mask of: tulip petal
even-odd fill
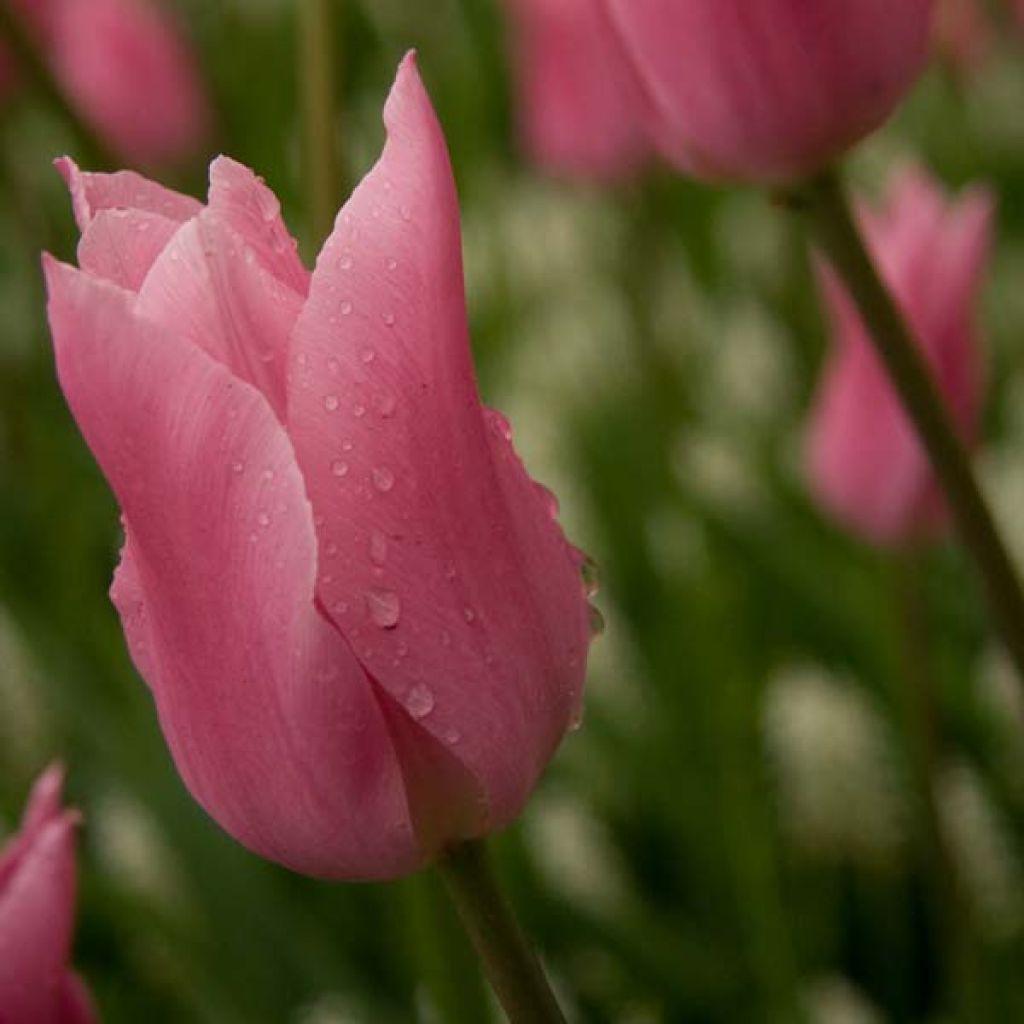
[[[345,206],[317,262],[309,298],[293,333],[288,402],[289,429],[320,527],[319,597],[368,671],[409,719],[460,760],[481,789],[486,804],[477,811],[478,832],[514,818],[575,713],[588,638],[586,604],[572,552],[498,426],[486,422],[474,380],[467,329],[457,199],[442,132],[410,55],[403,63],[384,113],[389,138],[382,157]]]
[[[71,158],[65,157],[55,160],[55,166],[64,179],[70,191],[77,224],[84,233],[92,220],[102,209],[135,209],[159,215],[180,223],[198,214],[203,205],[193,198],[176,192],[151,181],[132,171],[120,171],[112,173],[93,173],[81,171]]]
[[[93,1001],[85,985],[79,976],[72,972],[68,972],[65,976],[62,984],[56,1024],[94,1024],[97,1018]]]
[[[37,779],[31,791],[18,833],[0,852],[0,891],[15,871],[26,850],[30,848],[43,828],[60,815],[64,773],[62,765],[53,764]]]
[[[248,167],[221,155],[211,163],[208,208],[245,239],[259,263],[279,280],[304,297],[308,294],[310,275],[297,255],[297,243],[284,224],[277,197]]]
[[[182,225],[156,261],[139,292],[136,313],[200,347],[239,378],[251,384],[265,395],[279,419],[283,421],[285,408],[285,367],[290,333],[302,307],[302,296],[265,270],[240,234],[220,218],[215,209],[209,208]]]
[[[78,261],[82,269],[132,291],[138,291],[151,267],[180,226],[177,221],[139,209],[108,209],[97,212],[83,233],[78,248]]]
[[[75,897],[75,874],[73,835],[76,814],[67,812],[49,820],[35,835],[0,892],[0,1004],[4,1020],[47,1023],[54,1020],[70,947]]]
[[[126,558],[113,592],[134,652],[155,696],[162,727],[182,777],[196,798],[226,830],[259,854],[311,875],[354,878],[389,877],[412,869],[421,861],[391,736],[370,682],[342,639],[314,607],[316,547],[312,516],[290,442],[263,396],[201,350],[135,315],[131,293],[48,260],[49,311],[60,381],[79,426],[122,505],[128,539]]]

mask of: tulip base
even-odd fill
[[[992,612],[1024,686],[1024,594],[1011,560],[975,478],[966,449],[955,432],[927,364],[904,319],[874,265],[859,232],[837,173],[826,172],[790,192],[783,200],[806,220],[810,235],[843,280],[862,317],[869,336],[922,443],[947,500],[955,526],[982,579]]]
[[[464,843],[450,850],[437,866],[461,920],[482,962],[486,974],[511,1024],[565,1024],[565,1019],[538,960],[529,945],[500,889],[488,862],[484,842],[477,840]]]

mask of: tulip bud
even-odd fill
[[[525,146],[536,163],[555,174],[592,179],[618,179],[636,171],[650,149],[643,125],[644,98],[600,0],[505,0],[512,26],[512,55],[517,82],[518,117]]]
[[[112,592],[135,663],[153,691],[162,726],[180,772],[196,798],[226,830],[259,854],[314,876],[382,879],[412,871],[455,843],[485,834],[514,820],[579,708],[590,631],[581,555],[562,536],[552,496],[530,479],[514,450],[507,422],[480,404],[470,357],[456,191],[441,130],[411,56],[403,63],[384,114],[389,136],[382,157],[344,206],[311,274],[300,263],[274,196],[251,171],[223,157],[213,162],[206,206],[130,174],[89,175],[62,161],[81,229],[80,270],[46,259],[50,317],[62,391],[123,509],[126,542]]]
[[[75,905],[74,831],[77,820],[77,812],[61,809],[62,770],[54,765],[41,776],[32,790],[19,832],[0,850],[0,1018],[7,1024],[90,1024],[95,1019],[90,999],[81,981],[68,969]]]
[[[191,52],[169,15],[149,0],[11,0],[70,103],[110,147],[133,162],[152,163],[180,160],[193,154],[208,133],[210,116],[207,102]],[[17,77],[6,52],[0,51],[0,91],[13,86]]]
[[[651,130],[667,158],[684,172],[702,178],[791,183],[819,170],[877,127],[889,116],[928,60],[933,0],[804,0],[604,0],[649,99]]]
[[[812,487],[823,506],[848,526],[877,543],[899,543],[932,536],[947,525],[946,508],[925,453],[877,357],[859,315],[843,287],[829,271],[822,270],[821,281],[832,321],[833,350],[814,404],[808,435],[808,471]],[[893,180],[883,209],[862,208],[859,216],[875,261],[922,349],[953,422],[968,445],[977,439],[984,380],[982,347],[974,323],[974,305],[991,247],[993,199],[987,190],[975,187],[952,203],[922,170],[909,170]]]

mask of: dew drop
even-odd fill
[[[347,602],[343,601],[337,601],[332,607],[333,612],[338,615],[343,615],[347,613],[349,606]]]
[[[398,263],[396,259],[391,257],[386,260],[386,267],[388,271],[394,271],[397,269]]]
[[[588,555],[584,555],[583,560],[580,565],[579,570],[584,586],[585,593],[588,598],[595,596],[598,592],[600,588],[600,573],[599,568],[595,560]]]
[[[352,302],[344,299],[339,306],[339,310],[342,316],[348,316],[352,313],[353,307]]]
[[[271,521],[271,518],[269,514],[266,510],[261,510],[257,516],[257,521],[260,526],[265,528],[269,526]]]
[[[391,417],[395,412],[397,405],[397,401],[394,395],[389,394],[384,396],[380,399],[379,407],[380,415],[385,418]]]
[[[377,490],[386,493],[393,489],[395,478],[393,472],[386,467],[375,467],[372,472],[373,483]]]
[[[265,468],[262,474],[262,478],[266,481],[272,481],[275,477],[275,472],[272,468]]]
[[[352,408],[353,415],[357,418],[361,418],[365,415],[366,409],[362,404],[357,404]]]
[[[444,732],[443,737],[446,743],[450,745],[455,745],[461,741],[461,734],[458,730],[453,728],[454,729],[449,729]]]
[[[334,358],[327,359],[326,365],[329,372],[333,375],[337,375],[339,371],[339,364],[338,360]]]
[[[381,319],[386,326],[391,327],[395,325],[396,321],[396,316],[392,311],[383,312]]]
[[[349,439],[347,439],[342,442],[342,450],[346,452],[350,452],[353,448],[353,442]]]
[[[255,253],[250,247],[246,247],[243,253],[243,258],[245,263],[250,266],[255,263]]]
[[[405,222],[411,221],[412,217],[412,212],[410,208],[406,205],[402,205],[399,210],[400,216]]]
[[[244,470],[245,466],[244,462],[240,460],[235,460],[231,465],[232,472],[236,474],[241,474]]]
[[[329,412],[333,412],[337,410],[339,406],[339,400],[336,394],[328,394],[323,400],[324,409]]]
[[[375,360],[376,354],[374,350],[367,348],[361,354],[361,361],[365,364],[370,364]]]
[[[388,550],[388,541],[384,534],[378,530],[374,530],[371,535],[369,551],[371,561],[378,566],[383,565],[387,558]]]
[[[348,463],[342,460],[334,460],[331,464],[331,471],[333,476],[340,478],[345,477],[349,471],[349,467]]]
[[[337,262],[338,269],[345,271],[351,269],[353,262],[351,254],[345,253]]]
[[[435,704],[434,695],[428,687],[422,684],[417,684],[410,689],[406,696],[405,705],[410,715],[417,720],[423,719],[433,711]]]
[[[401,613],[401,604],[398,595],[390,590],[373,588],[366,593],[366,602],[369,615],[374,624],[383,629],[391,629],[397,626]]]
[[[467,606],[463,610],[463,616],[466,622],[470,623],[474,622],[476,618],[476,614],[473,609]]]
[[[452,642],[452,637],[448,630],[442,630],[440,636],[441,642],[444,647],[450,647]]]

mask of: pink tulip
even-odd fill
[[[79,978],[68,969],[75,905],[74,831],[78,817],[75,811],[61,810],[62,770],[54,765],[41,776],[33,788],[19,833],[0,852],[0,1020],[5,1024],[90,1024],[94,1019],[90,998]]]
[[[821,503],[845,524],[877,543],[898,543],[930,537],[946,526],[946,511],[927,458],[877,358],[857,312],[837,280],[828,272],[821,274],[836,341],[809,421],[808,468],[811,484]],[[879,211],[863,209],[859,215],[875,260],[923,350],[953,420],[967,444],[977,440],[984,385],[982,347],[974,323],[974,303],[982,282],[992,242],[993,199],[986,189],[974,187],[952,204],[922,170],[909,170],[893,181],[885,208]]]
[[[345,205],[311,275],[302,267],[274,196],[249,170],[223,157],[214,161],[206,207],[132,174],[89,175],[62,161],[82,233],[78,270],[46,258],[49,310],[60,380],[73,414],[122,505],[126,542],[112,592],[136,664],[152,690],[165,734],[181,775],[199,802],[226,830],[257,853],[314,876],[369,879],[399,876],[431,860],[444,846],[498,829],[515,818],[579,708],[590,627],[579,553],[563,538],[551,496],[526,475],[501,416],[480,406],[467,333],[457,196],[442,134],[411,55],[403,62],[384,114],[389,137],[382,157]]]
[[[788,183],[820,169],[887,119],[927,61],[934,0],[706,0],[604,0],[650,99],[652,131],[666,156],[682,170],[697,177]]]
[[[540,166],[557,174],[583,178],[614,179],[627,176],[643,162],[650,148],[643,127],[644,100],[637,80],[610,25],[600,0],[506,0],[513,29],[513,57],[517,78],[519,127],[530,155]]]
[[[15,5],[71,104],[110,146],[132,162],[153,163],[182,159],[197,150],[208,133],[210,114],[192,55],[169,15],[148,0],[15,0]],[[11,86],[14,76],[7,58],[0,59],[0,83]]]

